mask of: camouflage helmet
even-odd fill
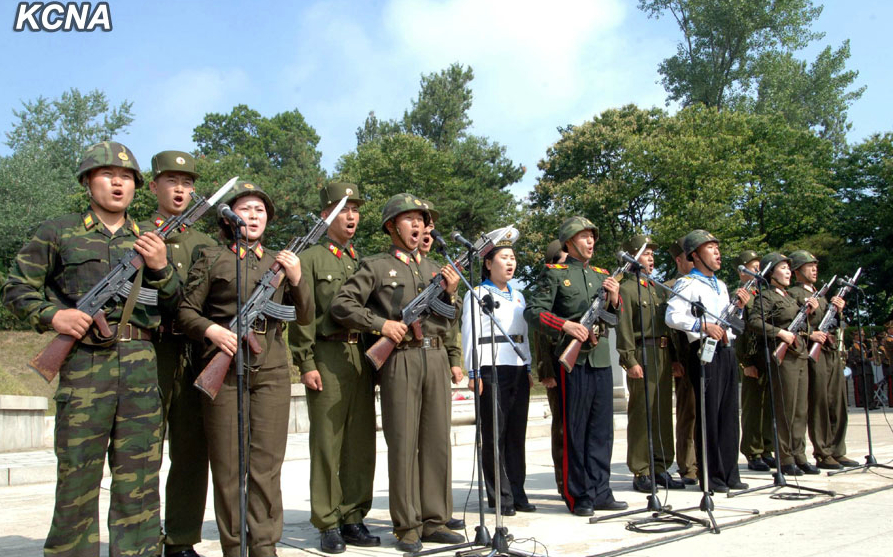
[[[437,210],[435,210],[432,202],[426,199],[420,199],[428,211],[430,215],[432,225],[438,221],[440,214]]]
[[[185,152],[179,151],[163,151],[153,156],[151,162],[152,180],[157,179],[159,175],[165,172],[178,172],[188,174],[195,180],[199,179],[199,175],[195,169],[195,158],[191,155]]]
[[[653,240],[651,236],[639,234],[640,235],[635,235],[622,244],[622,249],[631,255],[635,255],[638,251],[644,245],[653,250],[658,249],[658,245]]]
[[[669,246],[668,250],[671,255],[674,259],[678,257],[684,253],[683,245],[683,241],[684,237],[678,239]]]
[[[351,183],[339,182],[331,182],[319,190],[321,209],[325,209],[331,205],[340,201],[344,196],[348,196],[348,201],[355,202],[358,206],[364,204],[365,200],[360,197],[359,189],[357,185]]]
[[[554,263],[558,258],[563,250],[563,244],[557,239],[550,242],[547,247],[545,251],[545,263]]]
[[[563,246],[569,240],[577,234],[585,230],[592,230],[596,241],[598,240],[599,236],[598,228],[587,218],[580,216],[575,216],[567,219],[563,222],[559,228],[559,241]]]
[[[246,181],[237,181],[232,187],[230,191],[221,202],[232,207],[238,199],[251,195],[256,196],[262,200],[266,208],[268,218],[267,223],[273,221],[275,214],[275,207],[270,197],[259,186],[252,182]]]
[[[382,210],[381,229],[387,234],[389,233],[386,227],[386,223],[392,220],[402,213],[413,211],[419,211],[423,214],[424,222],[426,226],[431,222],[431,216],[428,210],[422,201],[414,195],[407,193],[401,193],[393,196],[386,202]]]
[[[798,269],[802,266],[808,263],[817,263],[818,261],[814,255],[805,250],[796,250],[789,255],[792,272]]]
[[[769,267],[773,267],[783,262],[791,263],[791,259],[780,252],[770,252],[761,259],[760,263],[760,267],[767,278],[774,272],[774,270]]]
[[[143,186],[143,178],[138,164],[135,157],[129,148],[120,143],[109,141],[103,141],[87,148],[80,163],[76,176],[78,181],[84,184],[84,179],[88,172],[96,168],[111,166],[133,170],[136,187]]]
[[[740,252],[736,259],[736,264],[745,266],[749,263],[754,260],[759,260],[760,258],[756,252],[752,250],[744,250]]]
[[[692,254],[701,246],[705,244],[714,242],[719,243],[718,239],[710,233],[705,230],[697,229],[684,236],[682,243],[684,252],[689,261],[693,261]]]

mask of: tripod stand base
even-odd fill
[[[773,474],[773,483],[770,485],[759,486],[735,492],[729,492],[726,498],[731,498],[742,495],[761,491],[769,489],[779,489],[787,487],[799,491],[807,491],[813,493],[825,495],[832,497],[836,496],[835,491],[826,490],[799,485],[795,486],[790,486],[783,475],[778,468]]]
[[[827,473],[828,476],[832,476],[838,474],[846,473],[859,470],[867,470],[873,468],[881,468],[891,470],[893,470],[893,466],[878,463],[873,455],[871,454],[866,455],[866,463],[864,464],[839,470],[831,471]]]

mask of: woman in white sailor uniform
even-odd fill
[[[489,506],[501,505],[503,515],[513,516],[516,511],[532,512],[537,509],[529,502],[523,487],[526,475],[525,442],[530,388],[532,384],[527,324],[524,318],[525,300],[522,293],[508,284],[517,268],[511,240],[499,242],[484,259],[482,269],[483,283],[474,290],[486,305],[491,299],[494,306],[493,313],[505,331],[521,349],[524,358],[518,356],[499,329],[491,324],[490,316],[484,313],[468,292],[465,296],[462,315],[462,336],[465,367],[469,372],[469,389],[473,389],[476,382],[481,396],[483,468]],[[494,367],[494,350],[497,381],[498,430],[501,498],[496,501],[493,451],[493,407],[491,390]],[[482,380],[477,376],[473,362],[472,344],[476,344]],[[475,320],[475,334],[472,336],[472,320]]]

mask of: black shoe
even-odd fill
[[[337,528],[333,528],[328,530],[320,531],[320,548],[323,553],[336,554],[345,552],[346,548],[345,542],[341,534]]]
[[[819,469],[815,466],[808,462],[798,463],[795,465],[806,474],[811,475],[815,475],[820,474]]]
[[[501,515],[504,516],[515,516],[516,512],[514,507],[512,506],[502,506],[501,509]]]
[[[528,502],[526,503],[514,503],[514,509],[519,512],[525,512],[527,513],[536,511],[536,506]]]
[[[633,484],[633,489],[640,492],[651,493],[652,489],[652,485],[649,477],[644,475],[638,475],[634,477]]]
[[[605,511],[620,511],[628,509],[628,503],[621,501],[611,500],[611,501],[599,505],[595,505],[593,508],[594,510]]]
[[[729,486],[728,486],[724,484],[716,484],[718,485],[711,486],[710,490],[714,492],[715,493],[728,493],[729,491]]]
[[[340,527],[340,532],[343,540],[346,544],[364,547],[371,547],[380,546],[380,537],[372,535],[364,524],[362,522],[354,524],[345,524]]]
[[[859,463],[844,456],[836,456],[835,459],[842,467],[853,467],[860,466],[860,463]]]
[[[166,548],[164,553],[165,557],[202,557],[192,548],[184,550],[173,552],[169,552]]]
[[[820,469],[833,470],[837,470],[842,469],[842,465],[838,461],[832,457],[826,457],[822,458],[818,458],[816,466]]]
[[[466,541],[463,535],[451,531],[445,526],[439,526],[437,529],[430,533],[422,536],[421,541],[446,544],[458,544]]]
[[[668,489],[685,489],[685,483],[673,479],[665,470],[655,476],[656,483]]]
[[[744,490],[749,488],[749,485],[746,483],[738,481],[738,482],[729,485],[727,489],[734,490]]]
[[[464,530],[466,526],[466,522],[462,519],[452,518],[446,522],[445,525],[448,529],[453,530]]]
[[[764,455],[763,454],[762,459],[769,467],[774,469],[777,465],[777,461],[776,458],[770,455]]]
[[[693,485],[697,484],[697,479],[683,475],[680,472],[680,477],[683,484],[686,485]]]
[[[410,530],[405,533],[398,541],[395,548],[404,553],[415,553],[420,551],[424,548],[419,538],[418,533],[414,530]]]
[[[756,471],[762,471],[760,472],[770,471],[770,465],[764,461],[764,459],[759,456],[754,456],[756,457],[748,458],[748,462],[747,466],[749,470]]]
[[[579,505],[579,504],[574,507],[573,511],[572,511],[574,515],[584,517],[593,516],[594,512],[592,506],[586,505]]]
[[[802,476],[803,472],[799,467],[794,464],[786,464],[781,466],[781,470],[782,474],[786,476]]]

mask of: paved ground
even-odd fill
[[[721,534],[715,536],[699,524],[681,532],[641,534],[626,530],[628,518],[618,518],[595,524],[567,513],[555,490],[546,423],[532,422],[527,447],[528,462],[527,491],[538,512],[505,518],[505,525],[515,540],[511,547],[550,556],[576,556],[620,553],[659,557],[721,554],[725,556],[778,555],[810,556],[815,555],[889,555],[893,537],[893,470],[873,469],[829,477],[825,475],[791,478],[791,487],[780,490],[767,490],[730,499],[723,495],[712,497]],[[0,506],[3,510],[0,526],[0,555],[5,557],[38,556],[51,518],[54,490],[53,483],[0,487]],[[288,457],[283,469],[285,527],[279,553],[283,557],[319,554],[317,533],[309,523],[307,436],[296,433],[289,438]],[[473,526],[479,520],[476,491],[469,496],[469,478],[473,477],[471,427],[458,427],[453,454],[454,497],[457,517],[465,510],[468,523]],[[345,555],[395,555],[395,539],[389,532],[386,463],[383,453],[379,455],[373,508],[366,521],[372,531],[383,538],[381,548],[348,551]],[[631,477],[624,464],[626,447],[624,417],[617,415],[612,480],[616,498],[628,501],[633,508],[644,506],[646,497],[631,490]],[[893,463],[893,413],[871,412],[874,453],[880,463]],[[851,409],[848,440],[850,457],[862,461],[867,449],[864,413]],[[0,456],[0,464],[10,469],[36,467],[52,456],[48,450]],[[205,518],[204,541],[197,549],[207,557],[221,556],[212,509],[209,505]],[[692,489],[660,494],[662,501],[676,509],[697,507],[703,496]],[[797,494],[796,479],[800,485],[836,491],[836,496],[819,495],[805,500],[775,499],[772,493]],[[753,486],[772,484],[768,473],[748,473],[742,459],[742,478]],[[108,509],[108,477],[103,482],[101,509]],[[485,514],[488,531],[494,532],[494,515]],[[703,520],[707,515],[696,508],[688,514]],[[379,436],[379,453],[387,449]],[[759,514],[750,514],[747,509],[758,510]],[[108,539],[103,525],[102,539]],[[105,543],[101,554],[108,554]],[[649,516],[646,512],[633,518]]]

